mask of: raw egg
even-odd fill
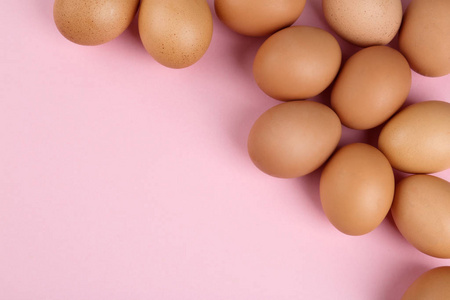
[[[413,283],[407,290],[403,296],[401,300],[446,300],[450,299],[450,266],[443,266],[441,267],[435,268],[426,272],[413,282]]]

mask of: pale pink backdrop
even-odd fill
[[[288,300],[299,299],[398,300],[410,283],[423,272],[435,266],[450,265],[449,260],[433,258],[419,252],[405,241],[398,232],[390,216],[373,232],[361,237],[345,236],[332,227],[321,210],[318,192],[319,171],[299,179],[283,180],[267,176],[254,167],[246,153],[246,138],[252,124],[263,111],[279,103],[262,93],[253,81],[251,66],[256,51],[264,39],[243,37],[230,31],[214,17],[214,34],[211,46],[201,61],[189,68],[181,70],[168,69],[155,62],[145,51],[139,40],[136,22],[119,38],[105,45],[94,47],[78,46],[64,39],[53,24],[51,0],[18,1],[2,0],[0,6],[0,59],[0,300],[114,300],[267,299]],[[450,77],[427,78],[413,73],[413,84],[408,103],[434,99],[450,102]],[[304,12],[297,22],[329,29],[321,13],[321,0],[309,0]],[[345,129],[341,145],[356,141],[365,141],[375,145],[379,128],[367,132]],[[359,49],[339,39],[346,58]],[[314,100],[328,103],[329,89]],[[450,170],[436,174],[450,181]]]

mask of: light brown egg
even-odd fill
[[[73,42],[82,45],[97,45],[105,43],[112,40],[120,35],[131,23],[136,13],[139,4],[139,0],[86,0],[82,1],[74,0],[57,0],[54,2],[53,13],[55,23],[58,29],[64,37]]]
[[[442,258],[450,258],[450,183],[437,177],[429,175],[412,175],[400,181],[397,185],[394,200],[392,207],[392,215],[396,225],[404,238],[420,251],[431,256]]]
[[[213,27],[211,11],[206,0],[142,0],[139,15],[138,23],[140,36],[143,44],[148,53],[157,61],[163,65],[172,68],[182,68],[187,67],[195,63],[204,55],[208,48],[212,39]]]
[[[341,124],[338,117],[328,106],[312,101],[293,101],[280,104],[268,110],[257,119],[250,132],[248,139],[248,151],[251,159],[260,170],[275,177],[288,178],[298,177],[312,172],[321,166],[332,153],[337,145],[341,135]]]
[[[439,101],[426,101],[411,105],[402,110],[391,119],[383,128],[380,134],[378,142],[378,147],[386,156],[393,167],[403,172],[416,173],[433,173],[445,170],[450,167],[450,103]]]
[[[374,0],[370,1],[350,0],[323,0],[322,5],[325,18],[332,29],[340,36],[349,42],[358,46],[364,47],[376,45],[386,45],[394,38],[400,27],[403,13],[401,0]]]
[[[408,63],[401,53],[387,46],[373,46],[359,51],[347,60],[338,76],[331,93],[331,105],[340,118],[342,123],[349,128],[358,129],[369,129],[380,125],[393,115],[402,105],[406,99],[409,93],[411,85],[411,71]]]
[[[401,300],[446,300],[450,299],[450,266],[443,266],[441,267],[435,268],[426,272],[413,282],[413,283],[407,290],[403,296]]]
[[[423,75],[433,77],[443,76],[450,73],[450,1],[446,0],[413,0],[409,5],[405,13],[402,27],[399,33],[399,48],[408,60],[412,68],[417,72]]]
[[[337,151],[325,166],[320,179],[320,196],[323,209],[330,222],[340,231],[349,235],[362,235],[371,232],[382,222],[389,211],[393,200],[395,183],[393,171],[386,157],[377,148],[361,143],[354,143],[346,146]]]
[[[296,21],[301,14],[305,6],[306,0],[279,0],[275,1],[271,0],[214,0],[216,14],[224,24],[236,32],[244,35],[253,36],[262,36],[274,33],[276,31],[291,25]]]
[[[337,74],[341,63],[341,50],[339,45],[335,38],[329,33],[321,29],[307,26],[293,26],[277,32],[268,38],[261,46],[256,55],[253,66],[253,72],[255,80],[259,87],[268,95],[276,99],[285,101],[311,98],[319,94],[329,86]]]

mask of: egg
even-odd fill
[[[386,156],[393,167],[401,171],[411,173],[433,173],[445,170],[450,167],[450,103],[442,101],[425,101],[408,106],[402,110],[391,119],[382,129],[378,141],[378,147]]]
[[[347,60],[337,78],[332,90],[331,97],[331,106],[340,118],[342,123],[346,126],[353,129],[369,129],[380,125],[393,115],[402,105],[405,101],[409,93],[411,85],[411,71],[408,62],[401,53],[396,50],[386,46],[372,46],[359,51]]]
[[[406,240],[420,251],[431,256],[441,258],[450,258],[450,183],[440,178],[430,175],[413,175],[403,179],[397,184],[392,209],[392,215],[397,227]]]
[[[336,33],[344,39],[353,44],[359,46],[364,47],[376,45],[386,45],[392,40],[397,33],[400,27],[403,13],[401,0],[374,0],[370,1],[350,0],[322,0],[322,6],[324,15],[327,22]]]
[[[430,270],[421,275],[419,278],[417,278],[407,290],[401,299],[402,300],[446,300],[450,299],[450,266],[442,266]]]
[[[399,33],[399,48],[408,60],[412,68],[417,72],[423,75],[433,77],[443,76],[450,73],[450,1],[446,0],[412,0],[405,13],[402,27]]]
[[[217,16],[224,24],[236,32],[248,36],[262,36],[274,33],[276,31],[291,25],[299,18],[305,6],[306,0],[280,0],[276,1],[270,0],[215,0],[214,3]]]
[[[376,148],[367,144],[355,143],[346,146],[337,151],[325,166],[320,179],[320,198],[323,209],[330,222],[340,231],[349,235],[362,235],[371,232],[382,222],[389,211],[393,200],[395,183],[393,171],[386,157]]]
[[[326,89],[334,79],[338,72],[341,62],[341,50],[339,45],[335,38],[329,33],[324,30],[318,28],[306,26],[292,26],[277,32],[268,38],[261,46],[257,52],[253,65],[253,72],[256,83],[266,94],[276,99],[285,101],[311,98],[317,95]]]
[[[288,178],[298,177],[312,172],[318,168],[325,162],[335,149],[341,136],[341,124],[338,117],[330,108],[323,104],[311,101],[293,101],[283,103],[271,108],[262,114],[256,121],[250,131],[248,139],[248,153],[254,164],[262,171],[275,177]]]
[[[117,37],[128,28],[134,17],[138,8],[139,0],[86,0],[82,1],[74,0],[55,0],[53,10],[54,21],[61,34],[69,40],[80,45],[99,45],[110,41]]]
[[[175,68],[184,68],[190,66],[198,61],[206,52],[209,47],[212,38],[213,26],[211,11],[206,0],[142,0],[138,20],[139,33],[143,44],[148,53],[158,62],[166,67]]]

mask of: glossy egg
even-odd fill
[[[259,49],[254,60],[253,69],[254,78],[258,86],[268,95],[276,99],[285,101],[311,98],[319,94],[329,86],[337,74],[341,63],[341,50],[339,45],[335,38],[329,33],[324,30],[318,28],[306,26],[294,26],[279,31],[268,38]]]
[[[273,107],[262,114],[256,121],[251,129],[248,139],[248,151],[251,159],[260,170],[275,177],[288,178],[298,177],[312,172],[321,166],[333,152],[339,141],[341,134],[341,124],[338,117],[328,106],[312,101],[291,101]]]
[[[305,6],[306,0],[279,0],[275,1],[271,0],[214,0],[216,14],[223,23],[236,32],[244,35],[253,36],[262,36],[274,33],[276,31],[291,25],[296,21],[301,14]]]
[[[399,48],[408,60],[412,68],[417,72],[423,75],[433,77],[443,76],[450,73],[450,1],[446,0],[412,0],[405,13],[402,27],[399,34]]]
[[[450,299],[450,266],[442,266],[430,270],[426,272],[416,279],[407,290],[401,299],[402,300],[446,300]]]
[[[429,175],[412,175],[402,180],[397,184],[394,201],[392,207],[392,215],[396,225],[404,238],[420,251],[431,256],[442,258],[450,258],[450,183],[440,178]]]
[[[343,124],[348,127],[354,129],[369,129],[380,125],[393,115],[402,105],[406,99],[409,93],[411,85],[411,71],[408,63],[401,53],[396,50],[386,46],[373,46],[361,50],[348,59],[338,76],[331,93],[331,106],[339,116]]]
[[[54,21],[58,29],[64,37],[73,42],[82,45],[99,45],[110,41],[119,36],[131,23],[136,13],[139,4],[139,0],[86,0],[82,1],[74,0],[55,0],[53,10]]]
[[[213,29],[212,17],[210,9],[206,0],[142,0],[139,15],[138,23],[140,36],[143,44],[148,53],[157,61],[163,65],[172,68],[182,68],[190,66],[199,60],[206,52],[211,42]]]
[[[320,196],[323,209],[330,222],[340,231],[349,235],[362,235],[371,232],[382,222],[389,211],[393,200],[395,183],[393,171],[386,157],[374,147],[363,143],[355,143],[345,146],[336,152],[325,166],[320,179]]]
[[[323,0],[322,3],[324,16],[331,28],[340,36],[349,42],[362,47],[377,45],[386,45],[392,40],[397,33],[400,27],[403,13],[401,0],[373,0],[369,1],[353,0]]]
[[[380,134],[378,142],[378,147],[386,156],[393,167],[401,171],[411,173],[433,173],[445,170],[450,167],[450,103],[439,101],[423,101],[409,106],[402,110],[391,119],[383,128]]]

